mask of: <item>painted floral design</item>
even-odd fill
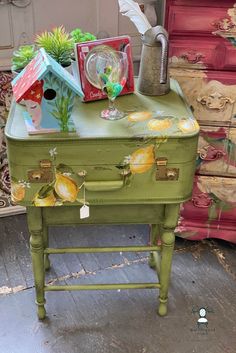
[[[178,128],[184,133],[190,133],[198,130],[199,128],[199,126],[196,120],[194,119],[188,118],[190,119],[183,118],[179,121],[178,126]]]
[[[123,161],[116,167],[123,170],[123,174],[127,176],[127,175],[131,175],[144,173],[151,169],[153,166],[155,162],[155,151],[154,153],[155,146],[156,145],[152,144],[134,151],[131,155],[125,157]]]
[[[132,113],[128,115],[128,119],[131,128],[136,124],[142,124],[144,133],[143,135],[147,134],[150,135],[150,131],[155,131],[157,136],[166,136],[179,134],[181,131],[181,134],[191,134],[199,131],[199,126],[196,120],[190,116],[191,117],[185,117],[179,118],[177,117],[164,115],[166,112],[160,112],[142,111],[138,111]],[[139,125],[139,131],[141,128]]]
[[[155,162],[154,147],[154,145],[150,145],[144,148],[141,148],[135,151],[130,157],[129,163],[130,169],[130,170],[132,174],[143,173],[147,171],[152,167]]]
[[[148,111],[138,111],[140,112],[135,112],[128,115],[128,120],[129,122],[133,122],[144,121],[150,119],[152,117],[152,113]]]
[[[149,130],[160,131],[168,129],[172,126],[172,123],[170,119],[168,118],[164,118],[166,119],[151,119],[148,123],[147,125]]]
[[[11,184],[11,199],[13,203],[17,203],[24,200],[26,192],[26,188],[30,188],[30,184],[28,183],[23,180],[21,181],[16,181],[13,177]]]
[[[56,173],[56,181],[54,187],[54,189],[56,193],[61,199],[62,201],[75,202],[79,191],[79,189],[75,181],[71,178],[69,176],[58,173]]]
[[[48,191],[48,192],[42,188],[35,196],[33,200],[35,206],[40,207],[44,207],[55,206],[57,201],[54,193],[53,190]]]
[[[53,164],[54,174],[54,179],[51,183],[43,185],[33,198],[33,204],[38,207],[59,206],[63,205],[64,202],[70,202],[72,203],[76,201],[80,202],[82,201],[77,199],[80,189],[75,180],[70,176],[75,173],[72,168],[64,164],[56,164],[56,158],[58,153],[56,148],[49,149],[49,153]]]

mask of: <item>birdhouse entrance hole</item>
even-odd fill
[[[46,90],[45,90],[44,94],[44,98],[47,100],[53,100],[56,96],[56,91],[53,89],[48,89]]]

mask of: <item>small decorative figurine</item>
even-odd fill
[[[74,123],[71,118],[72,109],[75,95],[84,96],[80,87],[71,74],[70,74],[60,65],[46,53],[44,49],[40,49],[36,56],[12,82],[13,91],[17,104],[23,100],[27,108],[23,113],[26,124],[29,134],[33,134],[55,132],[71,132],[75,131]]]

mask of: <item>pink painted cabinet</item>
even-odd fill
[[[236,1],[204,0],[166,0],[166,9],[165,26],[170,36],[170,43],[169,60],[171,75],[178,80],[190,106],[201,127],[198,149],[198,157],[196,163],[196,173],[192,200],[182,205],[181,217],[177,231],[181,231],[182,236],[193,239],[202,239],[207,237],[220,238],[236,243]]]

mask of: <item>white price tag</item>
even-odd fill
[[[85,205],[83,205],[80,209],[80,217],[81,219],[88,218],[89,216],[89,206]]]

